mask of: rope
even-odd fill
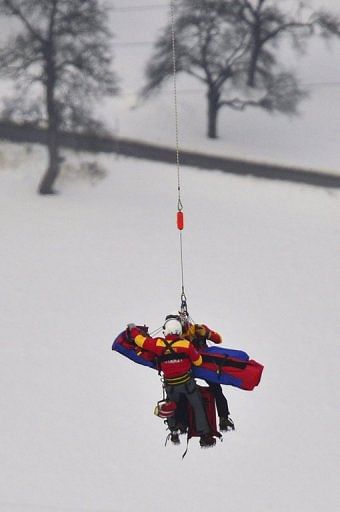
[[[153,337],[154,337],[160,333],[161,333],[162,329],[162,327],[159,327],[154,330],[150,332],[150,336]]]
[[[177,80],[176,57],[176,47],[174,22],[175,14],[174,4],[174,0],[170,0],[171,26],[172,53],[173,73],[173,86],[174,104],[175,126],[176,157],[177,173],[178,204],[178,209],[180,212],[183,208],[181,198],[180,168],[179,155],[179,133],[178,112],[177,89]]]
[[[179,234],[180,240],[180,252],[181,272],[181,279],[182,287],[181,298],[181,302],[186,301],[186,299],[184,289],[184,269],[183,250],[183,245],[182,232],[181,230]]]
[[[178,112],[177,89],[177,80],[176,57],[175,23],[175,9],[174,4],[175,0],[170,0],[171,28],[172,53],[173,73],[173,92],[174,104],[175,126],[176,159],[177,173],[177,180],[178,202],[177,208],[179,213],[183,211],[183,205],[181,197],[180,163],[179,152],[179,131]],[[184,270],[183,247],[182,227],[179,227],[180,253],[181,279],[181,311],[187,315],[188,315],[187,308],[186,297],[184,289]]]

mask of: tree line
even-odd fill
[[[282,59],[281,45],[288,42],[296,52],[303,52],[312,37],[330,38],[340,36],[340,20],[336,15],[324,9],[312,11],[299,2],[294,14],[285,10],[281,3],[273,0],[173,0],[174,12],[173,27],[170,22],[165,26],[155,45],[145,69],[145,84],[140,94],[147,99],[173,75],[173,29],[175,34],[176,66],[177,73],[189,75],[204,85],[207,105],[207,136],[215,139],[218,135],[218,114],[223,107],[241,110],[251,107],[287,114],[294,114],[305,93],[293,71],[286,68]],[[48,166],[39,186],[40,194],[54,194],[54,184],[59,173],[61,160],[58,136],[59,130],[80,131],[98,131],[102,126],[93,115],[93,104],[104,96],[119,94],[119,80],[113,68],[112,39],[113,35],[109,22],[110,7],[99,0],[0,0],[0,16],[16,19],[15,29],[0,52],[0,72],[2,77],[11,78],[15,82],[16,94],[5,102],[2,118],[33,122],[46,127],[48,136]]]

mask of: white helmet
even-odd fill
[[[165,320],[165,322],[163,326],[163,332],[165,336],[166,336],[170,334],[181,335],[182,333],[182,325],[180,319],[178,315],[168,315]]]

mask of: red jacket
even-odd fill
[[[136,345],[144,349],[153,353],[160,358],[160,369],[162,370],[165,379],[171,379],[185,375],[190,371],[192,365],[199,366],[202,364],[202,357],[189,340],[186,340],[176,335],[169,335],[164,338],[154,338],[146,336],[137,328],[135,327],[130,330],[130,335],[133,339]]]

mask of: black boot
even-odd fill
[[[221,417],[219,423],[219,427],[221,431],[228,431],[235,430],[235,428],[233,420],[229,417]]]
[[[210,434],[205,434],[201,436],[200,441],[200,446],[203,447],[211,447],[215,445],[216,443],[216,439]]]
[[[176,445],[180,444],[180,442],[179,435],[177,431],[172,431],[170,435],[170,439],[172,443]]]

